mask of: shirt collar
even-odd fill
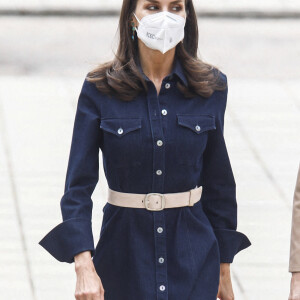
[[[174,61],[175,60],[171,74],[168,75],[172,75],[174,74],[180,78],[186,86],[188,86],[188,82],[183,70],[183,68],[179,58],[175,55]],[[137,66],[142,75],[145,80],[150,81],[150,80],[144,73],[141,66],[140,61],[138,56],[137,61]]]

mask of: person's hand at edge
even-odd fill
[[[96,271],[94,264],[92,260],[90,251],[84,251],[74,256],[75,268],[77,279],[75,293],[75,300],[104,300],[104,289],[101,280]]]
[[[217,295],[218,299],[223,300],[234,300],[234,296],[231,279],[230,268],[230,263],[221,263],[220,266],[220,279],[218,293]]]
[[[292,274],[290,286],[290,292],[288,300],[300,300],[300,272],[292,272]]]

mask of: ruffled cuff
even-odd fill
[[[59,224],[55,227],[43,237],[43,239],[39,241],[39,245],[46,249],[54,258],[61,262],[65,262],[70,263],[74,262],[74,256],[79,253],[85,251],[90,250],[93,258],[94,252],[95,254],[94,242],[91,223],[91,219],[77,218],[72,218],[66,220]]]
[[[218,242],[219,246],[220,258],[220,262],[223,263],[232,263],[235,255],[240,251],[250,246],[251,242],[250,241],[246,235],[240,232],[234,230],[224,229],[214,229],[214,232]]]

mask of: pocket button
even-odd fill
[[[118,134],[122,134],[123,133],[123,129],[121,128],[118,129]]]
[[[163,143],[162,140],[158,140],[157,143],[158,146],[162,146]]]
[[[201,129],[202,128],[198,125],[195,126],[196,131],[200,131]]]

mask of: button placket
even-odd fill
[[[153,161],[152,192],[164,193],[164,181],[165,159],[165,147],[160,147],[163,143],[164,137],[162,117],[161,115],[152,113],[160,111],[159,99],[160,95],[157,95],[155,86],[152,83],[147,96],[148,111],[150,122],[153,145]],[[168,300],[168,290],[167,267],[167,263],[159,263],[159,258],[162,257],[162,253],[166,253],[166,243],[165,220],[165,213],[164,209],[159,211],[152,211],[153,219],[153,223],[155,259],[154,264],[155,264],[156,296],[156,300]],[[161,110],[163,116],[167,114],[166,109]],[[163,260],[166,261],[166,254]]]
[[[168,300],[168,294],[167,287],[168,283],[167,278],[167,273],[166,254],[166,238],[165,225],[165,221],[164,210],[160,211],[155,211],[153,215],[154,219],[155,233],[154,237],[155,245],[156,272],[157,296],[157,300]]]

